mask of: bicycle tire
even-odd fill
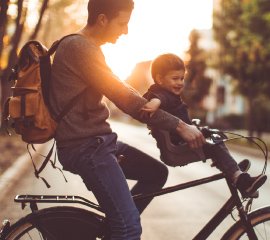
[[[36,240],[40,239],[53,240],[87,240],[85,239],[92,240],[100,239],[102,236],[102,232],[104,229],[104,217],[93,212],[84,209],[73,207],[59,207],[52,207],[39,210],[29,214],[19,220],[11,226],[4,239],[7,240],[24,240],[29,239]]]
[[[264,239],[270,239],[270,206],[266,206],[268,207],[263,207],[249,213],[249,216],[251,220],[251,225],[252,225],[259,240]],[[244,226],[240,223],[242,222],[238,221],[226,232],[222,238],[222,240],[229,240],[227,239],[234,240],[247,240],[249,239],[246,232]]]

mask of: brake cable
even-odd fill
[[[254,144],[260,149],[263,154],[265,162],[264,165],[262,172],[262,174],[265,174],[267,168],[268,152],[268,148],[265,142],[261,139],[257,137],[244,136],[240,134],[230,132],[226,131],[220,131],[227,134],[230,134],[238,137],[234,137],[221,140],[224,142],[225,142],[243,138],[246,139]],[[258,144],[257,140],[258,141],[263,145],[263,147],[259,144]]]

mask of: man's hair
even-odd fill
[[[108,19],[110,20],[117,16],[118,15],[120,11],[132,11],[134,7],[134,3],[133,0],[89,0],[88,5],[88,22],[87,20],[88,25],[92,25],[96,23],[97,18],[99,14],[105,14]]]
[[[154,81],[156,82],[156,77],[158,74],[162,76],[165,76],[169,71],[178,70],[185,70],[185,65],[182,59],[176,55],[175,54],[167,53],[168,54],[164,54],[160,55],[152,61],[151,66],[151,74]]]

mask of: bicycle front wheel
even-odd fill
[[[251,220],[251,224],[253,227],[257,237],[259,240],[270,239],[270,206],[266,207],[264,207],[254,211],[249,214],[249,216]],[[245,229],[243,225],[239,222],[238,222],[232,226],[225,234],[222,239],[223,240],[228,240],[226,239],[235,240],[249,240]]]
[[[93,240],[100,239],[102,235],[103,225],[103,217],[92,212],[83,209],[72,207],[53,207],[40,210],[30,214],[25,217],[21,219],[13,225],[11,227],[4,239],[7,240],[37,240],[41,239],[52,240]]]

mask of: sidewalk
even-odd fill
[[[33,168],[31,159],[29,154],[25,152],[25,154],[17,158],[14,162],[0,177],[0,202],[10,190],[19,180],[23,177],[25,172],[30,168],[32,167]],[[41,145],[37,145],[36,148],[37,151],[32,154],[33,159],[37,158],[38,152],[39,152],[46,148],[47,147],[46,143]],[[34,173],[34,168],[33,170],[33,175]]]

